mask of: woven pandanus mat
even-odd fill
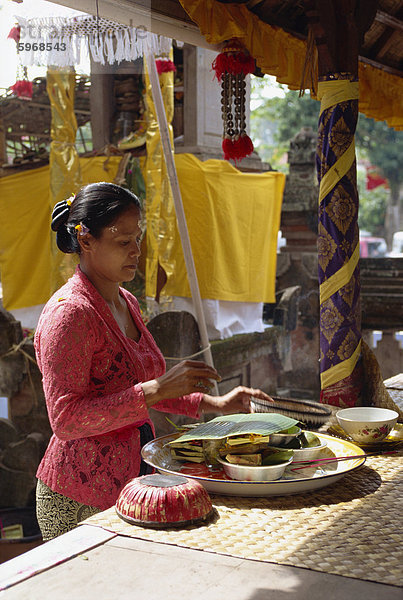
[[[399,456],[368,458],[366,464],[358,470],[350,472],[336,483],[320,490],[291,496],[252,498],[210,495],[218,516],[211,524],[180,529],[156,530],[130,525],[119,518],[113,508],[89,518],[85,523],[102,527],[120,535],[244,558],[299,567],[366,580],[402,586],[403,545],[401,531],[403,508],[403,460]]]

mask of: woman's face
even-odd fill
[[[142,234],[140,226],[140,211],[134,205],[120,215],[112,224],[103,228],[100,238],[95,238],[89,234],[85,236],[87,240],[86,244],[82,241],[81,246],[82,250],[81,257],[85,259],[86,267],[90,269],[90,273],[104,281],[117,283],[130,281],[134,278],[140,253],[140,245]]]

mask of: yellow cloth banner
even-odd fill
[[[295,37],[278,27],[274,27],[262,21],[243,4],[221,3],[214,0],[179,0],[182,6],[196,24],[207,41],[212,44],[219,44],[234,37],[240,39],[256,61],[263,73],[275,76],[278,82],[286,84],[290,89],[299,89],[300,87],[306,50],[306,42]],[[403,78],[388,73],[363,62],[359,62],[359,87],[360,91],[359,110],[368,117],[377,120],[386,120],[389,126],[399,130],[403,130]]]
[[[79,158],[75,145],[77,130],[77,122],[74,110],[75,86],[75,72],[71,69],[55,69],[49,68],[47,72],[47,90],[51,108],[51,138],[49,163],[50,169],[50,196],[49,200],[51,211],[57,202],[59,202],[77,192],[81,185],[81,176]],[[51,239],[50,246],[53,257],[52,262],[52,280],[51,287],[57,289],[71,276],[74,270],[74,263],[71,256],[61,254],[57,249],[55,232],[50,232]]]
[[[0,270],[3,293],[3,304],[6,310],[20,309],[45,303],[53,292],[51,277],[53,262],[51,250],[50,223],[51,215],[49,181],[49,165],[40,168],[0,178]],[[83,185],[98,181],[113,181],[117,171],[121,157],[107,158],[101,156],[90,158],[79,158]]]
[[[277,242],[285,180],[285,175],[279,172],[253,173],[242,173],[229,163],[221,160],[209,160],[202,162],[191,154],[177,154],[175,161],[200,290],[202,298],[246,302],[275,302],[275,286]],[[179,235],[177,228],[172,251],[172,261],[176,267],[162,291],[162,295],[191,297]],[[162,239],[160,251],[164,252]]]
[[[171,260],[171,244],[175,231],[176,220],[173,199],[163,152],[160,133],[151,84],[146,63],[144,59],[145,71],[145,98],[147,126],[146,147],[147,153],[144,177],[146,188],[145,216],[147,224],[146,237],[147,250],[146,265],[146,296],[153,298],[158,297],[159,290],[158,273],[161,266],[168,277],[173,274],[173,266]],[[174,76],[173,71],[159,74],[159,79],[166,116],[171,144],[173,148],[173,135],[172,122],[174,110]],[[171,48],[170,59],[173,60],[173,52]]]
[[[258,174],[242,173],[225,161],[213,160],[202,162],[191,155],[175,155],[176,164],[202,298],[251,302],[274,302],[275,286],[277,235],[279,227],[285,174],[273,172]],[[53,292],[51,281],[52,259],[50,243],[49,166],[0,178],[0,269],[3,290],[3,304],[8,311],[45,303]],[[121,157],[106,157],[80,158],[80,163],[83,185],[97,181],[114,181]],[[175,240],[170,256],[176,267],[163,290],[163,294],[191,297],[178,230],[175,226]],[[169,249],[164,247],[164,237],[159,251],[165,256]]]

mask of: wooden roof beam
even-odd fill
[[[403,31],[403,22],[401,19],[378,10],[375,16],[375,21],[392,28],[398,31]]]
[[[372,46],[370,50],[366,55],[366,57],[379,63],[394,42],[397,36],[400,36],[400,32],[403,31],[403,22],[401,18],[403,15],[403,11],[401,10],[394,16],[389,15],[381,11],[377,11],[375,18],[376,21],[385,25],[385,29],[376,42]],[[393,68],[396,65],[386,65]]]
[[[44,109],[50,111],[50,104],[47,104],[34,101],[29,101],[29,104],[26,104],[28,101],[20,98],[7,98],[7,100],[12,100],[9,105],[13,112],[22,106],[26,106]],[[80,109],[75,107],[74,112],[78,114],[90,115],[92,111],[85,109]],[[5,117],[6,116],[10,115],[10,111],[7,112],[7,107],[3,109]],[[14,107],[17,106],[17,108]]]
[[[305,12],[310,29],[314,36],[318,54],[318,71],[319,77],[332,72],[348,72],[358,76],[358,59],[366,31],[370,28],[376,13],[377,1],[371,0],[304,0]]]
[[[379,46],[375,44],[370,56],[375,60],[380,61],[387,53],[391,47],[394,43],[397,37],[400,37],[401,34],[396,31],[390,31],[389,35],[385,38],[383,44],[379,44]]]

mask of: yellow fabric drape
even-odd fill
[[[229,163],[221,160],[208,160],[204,162],[189,154],[177,154],[175,161],[200,290],[202,298],[247,302],[275,302],[276,253],[285,175],[277,171],[257,174],[240,172]],[[175,268],[161,294],[191,297],[178,230],[175,228],[176,233],[171,253],[171,260]],[[162,238],[160,249],[164,252]]]
[[[212,0],[180,0],[183,7],[198,27],[208,42],[212,44],[219,44],[233,37],[240,39],[256,61],[263,73],[274,75],[278,82],[286,84],[290,89],[299,89],[302,76],[307,42],[298,39],[280,29],[266,24],[244,6],[236,4],[225,4]],[[388,125],[398,130],[403,130],[403,79],[366,64],[359,62],[359,81],[360,93],[359,110],[368,117],[378,120],[386,120]]]
[[[176,224],[176,218],[172,194],[162,149],[160,133],[146,62],[144,59],[145,71],[145,97],[147,128],[146,141],[147,154],[144,178],[146,185],[146,201],[145,212],[147,225],[146,236],[147,247],[146,270],[146,296],[155,298],[157,293],[158,265],[161,265],[168,277],[172,276],[173,270],[173,265],[170,258],[171,250]],[[173,118],[174,106],[173,86],[174,82],[173,72],[160,73],[159,78],[171,142],[173,148],[173,131],[171,123]],[[173,53],[171,49],[170,59],[173,60]]]
[[[8,310],[17,309],[42,304],[48,300],[51,290],[52,257],[50,250],[50,218],[49,189],[49,166],[0,178],[0,269],[3,294],[3,305]]]
[[[51,210],[56,203],[77,192],[81,184],[81,178],[79,158],[75,145],[77,129],[77,122],[74,111],[75,83],[75,70],[53,69],[49,68],[47,74],[47,88],[51,109],[51,138],[49,163],[50,167],[50,206]],[[56,235],[50,231],[51,240],[50,245],[53,260],[51,266],[51,287],[56,290],[72,273],[74,269],[72,258],[59,252],[56,245]]]
[[[0,178],[0,269],[3,292],[3,304],[6,310],[20,309],[45,303],[54,291],[51,276],[53,262],[50,245],[50,230],[51,208],[49,184],[49,165],[40,168]],[[114,181],[121,158],[115,157],[107,158],[101,156],[90,158],[79,158],[83,185],[98,181]]]

